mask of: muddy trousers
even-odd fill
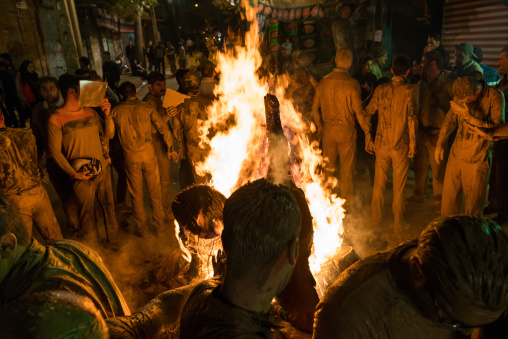
[[[133,212],[134,212],[134,219],[138,232],[143,233],[147,232],[146,219],[146,215],[144,206],[143,191],[143,179],[145,180],[147,187],[148,195],[150,199],[152,210],[152,218],[156,229],[159,231],[163,224],[164,214],[161,199],[161,190],[159,173],[157,160],[155,155],[151,161],[137,162],[126,162],[126,167],[127,185],[131,195]]]
[[[336,160],[339,156],[340,170],[339,179],[340,197],[346,200],[346,206],[352,206],[353,202],[353,177],[355,169],[356,157],[356,132],[354,129],[350,132],[348,131],[344,131],[344,128],[338,128],[334,126],[325,129],[323,135],[323,156],[329,159],[325,166],[325,170],[328,176],[333,176],[336,169]]]
[[[402,226],[404,222],[404,212],[405,208],[404,189],[407,179],[409,167],[408,148],[397,150],[382,149],[376,149],[375,175],[373,193],[371,204],[372,221],[375,223],[380,223],[383,217],[384,195],[385,186],[390,172],[390,167],[394,168],[393,169],[392,179],[393,183],[393,198],[392,209],[394,217],[394,223],[395,227]]]
[[[52,158],[48,158],[46,164],[46,169],[48,173],[48,176],[58,196],[61,201],[63,210],[66,218],[67,227],[68,232],[72,233],[77,231],[79,227],[79,215],[77,205],[75,200],[71,181],[65,171],[60,168]]]
[[[95,197],[97,196],[102,206],[105,218],[105,226],[108,240],[113,243],[116,239],[118,234],[118,225],[116,217],[113,193],[111,179],[111,165],[107,164],[94,180],[74,180],[73,185],[73,189],[78,208],[80,225],[82,237],[86,242],[97,242],[98,238],[98,231],[95,219]]]
[[[433,194],[434,200],[440,202],[442,197],[443,183],[445,174],[448,151],[446,149],[444,159],[439,165],[435,159],[435,152],[437,141],[439,137],[439,134],[429,134],[420,132],[418,135],[417,147],[417,151],[413,161],[415,177],[415,185],[414,196],[423,196],[426,194],[426,190],[428,177],[428,166],[429,160],[431,165],[432,173]]]
[[[164,220],[172,219],[173,217],[169,195],[170,175],[171,166],[170,164],[170,160],[167,153],[167,149],[163,143],[159,135],[153,137],[153,142],[158,165],[159,174],[160,178],[161,194],[161,198],[164,214]]]
[[[489,158],[477,163],[470,163],[457,159],[451,154],[446,169],[445,178],[443,188],[443,192],[441,208],[441,212],[442,216],[447,216],[459,214],[461,198],[461,192],[463,191],[465,199],[465,214],[472,216],[482,216],[486,194],[487,184],[489,180],[491,159]]]
[[[33,224],[35,226],[45,242],[49,242],[63,239],[61,231],[53,210],[49,197],[46,191],[41,185],[28,191],[26,191],[18,195],[7,195],[7,197],[11,202],[25,224],[27,228],[30,237],[31,237]]]

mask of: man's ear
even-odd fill
[[[299,241],[298,237],[295,237],[295,238],[289,241],[288,244],[288,260],[291,265],[295,267],[296,263],[298,255],[299,245]]]
[[[9,234],[3,235],[0,239],[0,258],[4,259],[9,257],[12,256],[17,244],[17,239],[15,235],[11,233],[7,233]]]
[[[149,91],[151,92],[152,90],[152,84],[148,84]]]
[[[420,260],[417,256],[411,256],[410,261],[410,269],[411,277],[415,279],[415,281],[416,285],[421,286],[425,284],[426,282],[426,278],[423,272],[422,264]]]

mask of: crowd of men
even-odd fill
[[[146,240],[150,233],[165,242],[174,218],[169,193],[171,163],[180,160],[179,177],[181,190],[208,181],[195,173],[194,164],[203,160],[210,150],[200,145],[198,121],[207,119],[207,108],[213,101],[217,76],[213,62],[203,62],[199,70],[179,73],[180,91],[190,97],[176,107],[163,107],[162,98],[166,92],[165,64],[147,75],[149,93],[140,101],[134,84],[111,75],[107,52],[102,70],[109,89],[99,107],[80,106],[81,80],[103,81],[83,60],[77,74],[41,78],[36,85],[42,101],[32,107],[30,130],[8,127],[5,113],[0,116],[0,320],[6,338],[41,336],[46,338],[66,336],[107,338],[150,338],[176,324],[181,338],[278,338],[284,336],[273,301],[286,287],[301,255],[309,257],[312,233],[304,233],[305,213],[300,190],[260,179],[240,187],[224,202],[222,241],[228,267],[212,279],[162,293],[132,315],[123,296],[101,259],[90,247],[107,246],[117,248],[121,229],[117,219],[118,207],[125,207],[126,190],[131,196],[135,235]],[[309,126],[308,137],[322,142],[325,175],[334,177],[339,160],[339,189],[348,212],[355,211],[353,182],[357,156],[364,148],[366,164],[375,156],[371,210],[372,225],[379,225],[383,219],[384,191],[392,167],[394,231],[399,233],[404,227],[404,191],[412,157],[416,187],[410,203],[425,201],[429,161],[431,165],[435,209],[442,217],[431,222],[417,239],[377,255],[360,260],[343,272],[315,306],[314,338],[503,338],[508,331],[508,237],[496,222],[482,218],[489,180],[496,182],[489,194],[490,208],[502,215],[506,201],[506,182],[503,171],[508,154],[503,142],[497,140],[492,152],[492,140],[508,138],[504,117],[505,107],[504,95],[508,90],[508,46],[499,53],[499,78],[482,79],[484,70],[471,43],[456,45],[456,66],[449,71],[449,58],[437,35],[430,35],[421,63],[414,64],[406,55],[396,55],[391,62],[392,79],[383,78],[387,54],[382,48],[364,53],[356,77],[348,75],[353,63],[353,52],[345,48],[337,50],[334,71],[317,83],[308,72],[309,58],[303,53],[294,52],[289,69],[293,82],[287,92]],[[46,172],[62,203],[67,226],[60,228],[41,179]],[[97,227],[96,198],[103,209],[105,236]],[[2,79],[9,79],[9,55],[1,54]],[[143,181],[146,185],[152,212],[150,223],[145,212]],[[31,233],[34,225],[45,243],[41,245]],[[118,181],[115,193],[111,171],[116,170]],[[464,211],[460,210],[462,191],[465,199]],[[356,140],[359,133],[364,135],[365,143]],[[302,253],[301,241],[310,245]]]

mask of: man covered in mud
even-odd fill
[[[224,229],[221,237],[227,257],[227,267],[223,284],[214,279],[205,281],[195,287],[185,306],[181,317],[180,332],[182,339],[255,337],[272,338],[279,338],[278,328],[268,316],[268,312],[272,299],[285,287],[291,276],[298,254],[298,240],[301,219],[300,210],[289,189],[283,186],[272,184],[261,178],[238,189],[226,200],[224,208]]]
[[[63,239],[61,231],[53,210],[49,197],[42,183],[37,157],[37,150],[35,138],[30,131],[6,127],[3,114],[0,113],[0,193],[5,195],[10,201],[24,222],[28,236],[32,234],[33,224],[46,242]]]
[[[169,149],[162,135],[158,133],[156,129],[152,127],[152,139],[157,159],[160,178],[161,192],[161,196],[164,213],[164,220],[166,221],[174,218],[171,209],[171,204],[169,196],[170,174],[170,160],[168,157]],[[143,99],[143,101],[149,103],[151,107],[155,110],[171,130],[171,125],[169,125],[169,119],[173,117],[176,113],[175,107],[166,109],[162,105],[162,98],[166,92],[166,79],[160,72],[151,72],[147,77],[149,92]]]
[[[422,202],[426,201],[426,192],[428,177],[428,164],[430,160],[432,172],[433,195],[436,212],[440,214],[441,210],[441,203],[443,184],[447,158],[449,147],[445,144],[445,155],[442,163],[437,163],[434,155],[439,133],[445,119],[446,115],[450,108],[450,102],[453,97],[453,81],[448,78],[446,74],[442,69],[443,59],[441,55],[438,51],[434,50],[424,54],[422,61],[422,73],[423,77],[417,84],[415,89],[416,103],[416,112],[418,119],[418,131],[417,150],[414,159],[415,185],[414,195],[408,199],[408,202]]]
[[[114,202],[107,198],[113,194],[107,191],[112,189],[106,180],[111,180],[102,169],[107,165],[104,156],[101,141],[101,135],[107,140],[114,136],[114,124],[110,114],[110,105],[107,99],[102,100],[101,108],[105,114],[105,121],[101,120],[97,113],[91,108],[83,108],[79,106],[80,82],[76,76],[66,74],[60,77],[59,84],[62,95],[65,99],[65,105],[50,116],[48,126],[48,142],[50,155],[61,169],[65,171],[72,181],[72,187],[78,208],[80,229],[76,236],[90,242],[96,242],[98,238],[94,206],[96,194],[105,196],[101,201],[109,201],[103,206],[105,213],[105,224],[109,241],[114,242],[118,232],[118,226],[115,213]]]
[[[187,99],[177,107],[178,113],[174,121],[181,158],[188,161],[189,168],[180,172],[181,178],[180,177],[181,188],[183,189],[197,183],[200,184],[205,183],[206,177],[201,176],[196,173],[195,164],[205,160],[210,151],[209,147],[204,148],[199,145],[201,139],[200,124],[208,119],[207,108],[213,103],[211,98],[199,93],[200,82],[197,76],[190,72],[184,75],[183,80],[183,85],[186,92],[191,98]]]
[[[167,124],[150,105],[139,100],[135,85],[130,82],[123,82],[119,89],[119,94],[123,101],[113,109],[112,115],[124,154],[127,178],[127,183],[132,199],[132,204],[137,231],[143,237],[147,231],[145,210],[143,200],[143,178],[146,182],[148,194],[151,202],[154,225],[158,234],[163,230],[164,214],[161,199],[161,190],[158,164],[152,140],[152,125],[157,130],[164,140],[168,150],[166,157],[174,156],[175,162],[178,156],[173,150],[173,138]]]
[[[115,284],[111,275],[104,265],[100,257],[91,249],[77,242],[70,240],[60,240],[44,246],[30,235],[21,219],[5,197],[0,196],[0,307],[18,299],[23,298],[35,293],[50,291],[62,291],[90,298],[103,318],[128,315],[130,312],[124,298]]]
[[[366,145],[372,142],[367,132],[367,127],[364,120],[362,103],[360,93],[360,84],[347,73],[352,66],[353,55],[350,49],[340,49],[336,54],[335,60],[336,66],[334,70],[320,81],[314,97],[312,111],[318,134],[322,135],[323,155],[328,161],[325,166],[325,171],[329,177],[335,174],[337,156],[339,157],[340,165],[339,183],[340,187],[340,196],[346,200],[345,206],[346,211],[353,208],[353,176],[355,168],[356,150],[356,136],[355,117],[366,134]]]
[[[350,339],[389,338],[394,339],[463,338],[477,328],[495,321],[508,307],[508,238],[497,224],[486,219],[466,216],[438,218],[427,226],[417,240],[406,243],[390,251],[377,254],[359,261],[343,272],[325,294],[317,308],[314,329],[314,339],[346,338]]]
[[[392,62],[392,72],[394,76],[391,83],[378,86],[369,104],[366,108],[367,116],[367,124],[370,125],[370,118],[378,111],[379,119],[375,141],[375,147],[371,149],[372,143],[366,150],[376,155],[375,175],[373,193],[371,204],[372,218],[374,223],[379,224],[383,217],[382,211],[384,204],[383,193],[392,166],[393,170],[393,203],[392,208],[394,216],[394,224],[396,231],[404,225],[404,211],[405,207],[404,194],[404,189],[407,179],[409,167],[409,158],[413,157],[416,151],[416,136],[418,124],[414,109],[414,85],[404,83],[405,79],[409,73],[411,65],[409,58],[405,55],[397,55]]]
[[[45,168],[48,174],[49,179],[62,203],[62,207],[65,215],[68,229],[74,230],[79,227],[79,220],[77,206],[74,199],[71,181],[66,174],[56,163],[50,156],[48,142],[48,124],[49,118],[55,111],[65,105],[58,86],[58,80],[53,77],[43,77],[40,81],[40,85],[39,90],[44,101],[36,105],[32,113],[31,128],[36,140],[37,148],[37,153],[40,167],[43,163],[43,156],[46,155]]]
[[[465,214],[475,216],[482,216],[487,186],[489,178],[492,153],[492,142],[478,135],[473,129],[469,121],[470,116],[481,122],[489,123],[494,126],[504,122],[504,98],[502,93],[497,89],[487,86],[483,87],[482,83],[471,77],[462,77],[456,79],[453,86],[454,99],[451,103],[451,108],[446,117],[441,129],[435,152],[436,162],[441,163],[444,158],[445,147],[447,139],[452,132],[457,130],[457,135],[452,145],[446,169],[442,195],[441,214],[445,216],[459,214],[461,192],[463,191],[465,199]]]

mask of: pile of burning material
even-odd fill
[[[209,186],[203,185],[195,185],[179,193],[172,205],[172,209],[176,220],[177,228],[177,235],[180,244],[180,248],[172,252],[164,261],[157,274],[157,280],[171,288],[178,287],[200,281],[213,276],[213,265],[212,260],[222,248],[220,236],[223,228],[222,219],[223,206],[226,199],[224,195]]]

